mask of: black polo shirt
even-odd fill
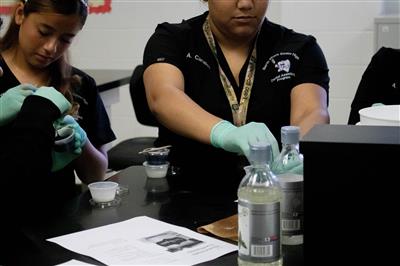
[[[265,20],[262,26],[257,42],[257,58],[255,78],[251,93],[246,121],[264,122],[280,143],[280,127],[290,124],[290,91],[297,85],[304,83],[314,83],[320,85],[328,91],[329,84],[328,69],[324,56],[314,37],[303,35],[269,21]],[[178,24],[171,24],[167,23],[159,24],[146,46],[143,60],[145,68],[152,64],[160,62],[172,64],[182,71],[185,81],[185,93],[205,110],[225,120],[233,121],[230,105],[220,80],[217,61],[211,51],[203,33],[202,27],[208,12]],[[193,152],[201,159],[203,167],[213,167],[226,173],[226,169],[241,168],[247,162],[236,155],[177,135],[161,126],[159,132],[159,144],[173,144],[171,155],[172,162],[186,169],[189,164],[191,169],[195,169],[193,162]],[[221,65],[233,85],[239,100],[248,63],[248,59],[240,72],[240,84],[236,85],[232,74],[220,49],[218,54]],[[233,180],[235,188],[244,172],[240,171],[235,177],[229,176],[225,180]]]
[[[372,58],[362,77],[351,106],[351,111],[349,117],[348,124],[355,124],[360,121],[359,110],[371,106],[375,103],[382,103],[388,105],[400,104],[400,76],[398,68],[400,60],[400,49],[396,49],[384,47],[381,47],[378,51]]]

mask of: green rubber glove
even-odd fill
[[[85,144],[87,140],[87,136],[86,132],[82,129],[75,119],[70,115],[66,115],[63,119],[62,124],[63,122],[63,125],[73,128],[75,132],[75,139],[76,143],[78,140],[80,148],[82,148]]]
[[[30,84],[21,84],[8,90],[0,96],[0,126],[7,124],[16,118],[26,97],[33,94],[37,88]]]
[[[277,142],[275,138],[268,128],[264,123],[260,123],[252,122],[239,127],[237,127],[225,120],[219,122],[213,127],[211,131],[210,138],[211,144],[215,147],[224,149],[224,150],[241,154],[248,156],[250,151],[249,146],[249,142],[258,140],[261,141],[266,141],[271,144],[273,154],[273,158],[279,155],[279,147]]]
[[[61,114],[65,114],[71,107],[71,105],[68,100],[64,97],[65,96],[52,87],[48,87],[42,86],[32,95],[36,96],[40,96],[46,98],[51,101],[57,106],[61,113]]]
[[[62,149],[55,147],[52,152],[53,163],[52,166],[52,172],[58,171],[63,168],[77,158],[82,152],[83,147],[87,141],[87,136],[86,132],[82,129],[72,116],[68,115],[63,118],[56,120],[53,125],[54,125],[56,132],[62,132],[67,131],[64,129],[70,129],[73,133],[73,139],[71,140],[73,145],[68,145],[68,148]]]
[[[299,155],[302,157],[298,157],[290,156],[285,160],[285,164],[280,163],[278,157],[278,160],[274,161],[272,164],[271,169],[275,174],[279,174],[288,172],[296,174],[303,175],[303,162],[302,155]]]
[[[370,106],[383,106],[386,104],[380,103],[375,103]]]

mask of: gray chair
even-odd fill
[[[143,154],[137,154],[145,148],[153,147],[156,137],[152,137],[137,137],[125,140],[117,144],[108,151],[109,169],[116,171],[118,171],[133,165],[142,165],[145,159]],[[134,70],[130,80],[129,87],[130,94],[137,121],[144,125],[158,127],[158,123],[157,121],[150,111],[147,103],[143,81],[143,65],[138,65]]]

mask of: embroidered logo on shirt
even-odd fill
[[[266,71],[269,69],[268,71],[272,73],[273,77],[270,80],[271,83],[286,80],[296,76],[295,72],[291,72],[291,67],[293,62],[299,60],[299,56],[295,53],[291,52],[281,52],[275,54],[268,59],[261,70]]]
[[[286,60],[280,61],[274,66],[278,69],[278,73],[279,72],[285,71],[286,73],[289,72],[290,68],[290,62],[287,58]]]
[[[208,63],[204,60],[198,55],[196,54],[193,58],[192,56],[190,52],[188,52],[186,56],[186,58],[191,59],[195,58],[194,59],[197,61],[203,64],[204,65],[209,69],[211,69]]]
[[[286,73],[289,72],[291,63],[290,62],[287,58],[286,60],[280,61],[276,64],[275,65],[276,68],[278,68],[278,72],[285,71]]]

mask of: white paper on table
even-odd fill
[[[75,252],[90,256],[108,265],[191,265],[207,261],[212,260],[223,255],[237,250],[237,246],[205,235],[200,234],[186,228],[173,225],[144,216],[141,216],[121,222],[62,236],[49,239],[48,240]]]
[[[64,263],[58,264],[57,265],[57,266],[61,266],[62,264],[62,266],[67,265],[71,266],[86,265],[86,266],[89,265],[93,265],[95,264],[91,264],[76,260],[70,260]]]

